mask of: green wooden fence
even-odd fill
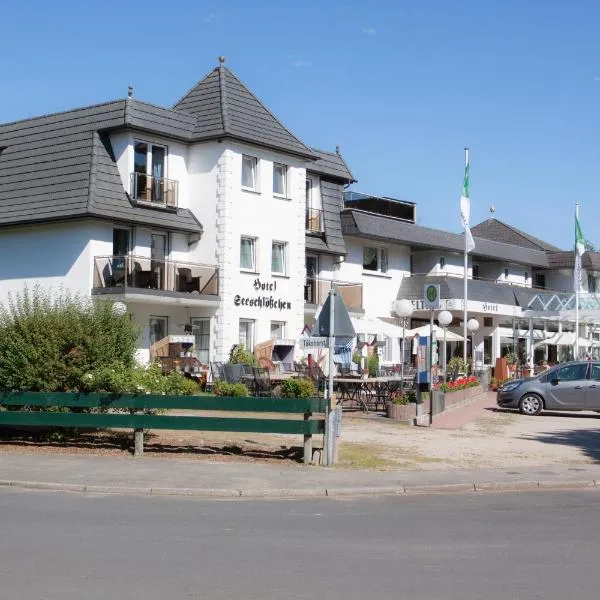
[[[300,434],[304,435],[304,463],[312,461],[312,435],[324,433],[326,402],[323,398],[280,398],[138,395],[117,395],[70,393],[16,392],[0,392],[0,425],[90,428],[98,429],[115,428],[133,429],[135,436],[135,455],[143,454],[143,429],[157,429]],[[224,411],[255,413],[282,413],[282,418],[190,416],[153,414],[146,412],[155,409],[169,410]],[[301,415],[304,419],[290,419],[286,415]],[[100,412],[77,412],[81,409],[95,409]],[[116,408],[130,412],[113,412]],[[314,417],[315,413],[322,416]]]

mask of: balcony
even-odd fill
[[[306,222],[305,224],[306,232],[320,234],[324,232],[324,217],[323,210],[311,208],[306,208]]]
[[[218,300],[218,268],[214,266],[136,256],[113,256],[94,257],[94,269],[93,294],[142,294],[148,297],[159,297],[175,299],[186,298],[199,301],[193,304],[202,304],[201,300],[211,299]]]
[[[176,209],[178,205],[178,181],[159,177],[155,177],[145,174],[135,172],[131,174],[131,198],[137,202],[145,203],[164,208]]]
[[[332,285],[336,286],[342,298],[347,309],[352,312],[363,312],[363,288],[361,283],[357,283],[336,281],[314,278],[306,278],[304,288],[304,298],[305,304],[317,306],[323,304],[327,298]]]

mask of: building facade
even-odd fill
[[[393,310],[396,299],[412,300],[415,310],[409,329],[429,319],[421,304],[424,283],[440,282],[443,306],[456,317],[449,330],[461,334],[464,236],[416,225],[416,204],[347,190],[356,180],[338,150],[331,152],[311,148],[289,131],[222,62],[169,109],[132,98],[0,125],[0,251],[14,259],[0,263],[0,302],[25,286],[64,287],[83,295],[124,302],[140,330],[139,358],[148,361],[150,345],[168,334],[194,333],[198,357],[204,362],[225,360],[232,346],[241,342],[250,348],[272,338],[298,355],[297,340],[311,326],[332,285],[340,292],[361,336],[368,342],[378,341],[383,362],[401,362],[401,321]],[[471,350],[482,364],[493,364],[497,357],[516,349],[525,360],[558,359],[560,346],[566,347],[573,333],[572,252],[565,252],[493,218],[472,228],[476,247],[469,257],[469,314],[480,321]],[[589,251],[584,257],[583,297],[586,303],[580,336],[593,345],[597,312],[595,296],[600,268],[600,255]]]

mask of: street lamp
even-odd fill
[[[479,323],[477,319],[472,318],[467,321],[467,329],[472,335],[472,357],[473,373],[475,369],[475,351],[474,336],[475,332],[479,329]],[[466,339],[465,342],[466,345]]]
[[[412,302],[406,299],[404,299],[394,302],[394,311],[402,320],[403,338],[402,336],[401,375],[401,393],[403,393],[404,383],[404,373],[405,351],[405,331],[407,319],[410,318],[414,310]]]
[[[446,310],[442,310],[438,315],[438,320],[439,324],[443,327],[444,334],[443,355],[443,367],[444,383],[446,380],[446,368],[447,364],[446,345],[446,336],[447,326],[452,322],[453,318],[452,314]]]

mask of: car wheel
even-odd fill
[[[525,394],[521,399],[519,403],[519,409],[522,414],[529,416],[534,416],[539,414],[543,408],[543,404],[542,400],[538,395],[534,394]]]

